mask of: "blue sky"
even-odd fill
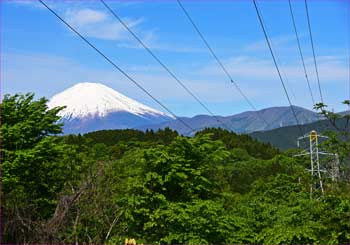
[[[125,78],[36,1],[22,1],[1,1],[1,93],[33,92],[39,97],[44,96],[48,98],[79,82],[100,82],[136,100],[160,110],[158,105]],[[155,53],[178,77],[198,97],[216,114],[230,115],[251,109],[230,82],[212,57],[176,2],[168,0],[154,2],[108,1],[111,7],[115,10]],[[288,105],[270,54],[256,15],[252,1],[188,1],[182,0],[183,4],[239,86],[258,109],[274,106]],[[175,82],[110,14],[99,1],[45,1],[57,12],[133,77],[156,97],[180,116],[189,116],[208,113]],[[349,1],[318,1],[310,0],[309,10],[324,102],[337,111],[346,109],[339,103],[349,97]],[[275,1],[260,0],[258,2],[293,104],[311,109],[312,104],[301,64],[293,29],[287,0]],[[314,97],[319,101],[319,96],[308,32],[304,1],[296,0],[292,3]]]

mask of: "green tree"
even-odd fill
[[[208,128],[196,133],[196,135],[211,134],[212,140],[221,140],[225,145],[227,149],[235,149],[237,148],[246,150],[250,155],[257,158],[266,159],[271,159],[279,153],[278,149],[274,148],[268,143],[263,143],[256,140],[251,137],[251,136],[243,134],[237,134],[233,132],[219,128]]]
[[[333,112],[334,111],[327,110],[327,105],[323,103],[319,103],[314,106],[315,109],[329,121],[335,130],[335,133],[331,133],[331,140],[328,145],[333,151],[338,152],[338,154],[341,158],[343,167],[344,165],[347,173],[348,181],[350,184],[350,112],[342,114]],[[350,108],[350,100],[346,100],[342,102],[349,110]]]
[[[178,231],[174,230],[177,224],[170,225],[166,217],[174,215],[181,215],[180,210],[183,209],[185,214],[190,215],[189,219],[194,219],[199,212],[197,209],[200,204],[199,200],[208,200],[217,198],[216,185],[210,179],[212,166],[228,157],[229,153],[225,149],[222,143],[218,141],[212,141],[208,135],[192,138],[177,137],[169,146],[159,146],[153,149],[144,150],[143,158],[138,160],[142,163],[143,167],[140,175],[129,179],[128,197],[126,197],[121,205],[127,205],[129,210],[128,223],[128,235],[137,238],[144,239],[148,242],[181,242],[200,241],[207,240],[199,240],[204,233],[201,233],[205,227],[198,226],[195,231],[195,226],[187,227],[190,231],[179,240],[171,237]],[[209,209],[215,206],[209,205]],[[191,231],[194,235],[189,235]]]
[[[5,95],[0,107],[1,113],[1,142],[2,140],[1,152],[3,157],[1,166],[2,170],[2,175],[3,193],[6,201],[4,205],[5,225],[4,230],[8,240],[12,242],[16,242],[31,241],[35,235],[34,223],[41,219],[45,219],[53,213],[56,202],[57,194],[62,188],[65,182],[66,174],[66,168],[65,163],[61,160],[67,150],[66,146],[62,144],[60,139],[54,135],[61,133],[61,124],[56,123],[59,119],[58,113],[63,107],[59,107],[48,110],[45,97],[34,101],[34,94],[27,94],[23,95],[17,94],[13,96]]]

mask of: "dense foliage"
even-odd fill
[[[300,134],[299,126],[294,125],[292,126],[287,126],[270,130],[264,131],[260,131],[251,133],[250,136],[262,142],[266,142],[270,143],[274,146],[282,150],[287,150],[291,148],[297,148],[297,143],[295,135]],[[301,125],[302,130],[305,132],[310,132],[311,130],[315,130],[321,134],[325,134],[328,132],[337,132],[337,130],[328,119],[321,120],[311,123]],[[340,118],[336,120],[336,124],[338,128],[343,130],[346,129],[347,124],[347,120],[344,118]]]
[[[227,149],[232,149],[236,148],[245,149],[248,153],[250,155],[256,158],[269,159],[279,153],[277,149],[272,147],[271,144],[259,142],[248,135],[240,135],[233,132],[230,132],[216,128],[208,128],[201,131],[196,134],[197,135],[211,134],[211,139],[218,140],[222,141]]]
[[[199,244],[242,243],[350,243],[350,204],[349,181],[340,178],[337,182],[326,181],[324,196],[316,191],[310,199],[309,187],[313,181],[305,170],[308,163],[307,159],[296,159],[248,136],[235,134],[222,129],[205,129],[191,138],[181,136],[169,129],[158,131],[115,130],[94,132],[84,135],[55,136],[61,132],[61,125],[56,123],[59,109],[47,110],[45,98],[35,101],[32,94],[24,95],[6,96],[1,105],[2,168],[4,211],[4,243],[123,243],[126,238],[134,238],[139,243]],[[331,140],[328,144],[329,149],[347,151],[338,140]],[[347,166],[349,158],[341,157],[342,165]]]
[[[132,141],[145,142],[156,142],[165,144],[169,144],[172,140],[178,136],[178,133],[168,128],[163,129],[165,130],[158,130],[156,133],[152,130],[147,130],[144,132],[137,130],[132,129],[118,130],[104,130],[88,133],[83,136],[90,139],[95,143],[103,143],[107,145],[107,146],[111,146],[122,142],[127,143]]]

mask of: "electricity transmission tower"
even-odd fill
[[[301,148],[302,143],[306,143],[306,148],[299,154],[294,156],[301,156],[310,155],[310,169],[308,169],[313,179],[315,179],[315,183],[312,184],[310,190],[310,195],[312,195],[313,190],[320,189],[323,195],[324,191],[323,179],[327,178],[331,178],[333,182],[338,179],[339,175],[339,159],[337,154],[327,152],[320,149],[319,145],[320,141],[324,139],[328,139],[329,137],[318,134],[314,129],[310,133],[305,135],[298,138],[297,143],[298,147]],[[326,159],[326,161],[321,161],[324,156],[330,156],[332,160]]]

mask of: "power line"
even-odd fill
[[[289,91],[296,102],[296,99],[297,101],[294,91],[291,86],[287,76],[283,68],[283,62],[281,62],[278,56],[276,56],[277,64],[280,64],[280,70],[282,74],[282,77],[284,77],[287,91],[289,90]],[[272,39],[268,37],[272,47],[275,46],[273,39]],[[265,23],[266,23],[263,16],[261,15],[262,22]],[[266,32],[268,32],[267,27],[264,28],[266,28]]]
[[[216,116],[197,96],[193,94],[190,89],[186,87],[184,83],[167,67],[153,52],[128,26],[118,15],[115,11],[111,9],[111,8],[104,0],[100,0],[102,3],[109,11],[124,27],[143,47],[163,68],[167,71],[169,75],[175,79],[180,86],[198,102],[206,111],[214,117],[217,122],[222,124],[230,131],[229,127]]]
[[[175,113],[174,113],[167,107],[144,88],[135,80],[130,76],[122,69],[117,65],[101,51],[95,46],[90,42],[74,28],[68,23],[51,8],[47,5],[41,0],[37,0],[44,6],[61,21],[72,31],[78,35],[82,40],[92,48],[99,54],[116,69],[121,73],[129,80],[133,83],[140,89],[144,92],[158,104],[168,112],[175,118],[178,120],[188,128],[191,129],[191,132],[195,131],[194,129],[183,120],[181,118],[177,117]]]
[[[268,35],[265,29],[260,12],[259,11],[257,4],[255,0],[253,0],[253,1],[257,15],[267,43],[272,57],[274,62],[275,67],[277,71],[278,75],[284,90],[286,96],[293,114],[297,123],[299,130],[302,135],[304,134],[298,119],[296,115],[296,113],[291,102],[289,95],[284,82],[277,64],[276,59],[271,46]]]
[[[306,67],[303,54],[302,51],[299,37],[296,26],[293,10],[291,3],[291,0],[288,0],[289,6],[290,11],[293,25],[294,30],[296,37],[299,52],[303,67],[304,73],[308,87],[309,91],[312,101],[313,105],[315,105],[316,104],[314,98],[310,84],[309,79],[307,73]]]
[[[267,128],[269,125],[266,120],[262,117],[253,104],[249,99],[243,92],[236,82],[233,79],[230,74],[215,53],[195,23],[185,8],[180,1],[181,0],[177,0],[178,3],[180,7],[194,28],[208,49],[219,65],[230,81],[236,88],[241,95],[246,101],[249,105],[255,111],[259,117],[266,124]]]
[[[287,76],[283,68],[283,65],[284,63],[280,61],[279,57],[276,55],[277,64],[280,64],[280,70],[282,74],[282,77],[284,77],[287,91],[289,91],[296,102],[296,96],[293,89],[292,88],[291,84],[290,86],[290,81],[289,81]],[[273,39],[272,39],[268,37],[272,47],[275,46]],[[261,15],[262,22],[265,23],[266,23],[264,19],[263,15]],[[264,28],[266,28],[266,32],[268,32],[267,27]]]
[[[318,85],[318,87],[320,95],[321,102],[324,103],[321,87],[320,83],[318,70],[317,65],[316,57],[314,47],[313,37],[312,35],[310,19],[309,14],[307,2],[307,0],[305,0],[305,6],[307,17],[308,26],[310,38],[311,45],[312,49],[314,64],[316,74]]]

